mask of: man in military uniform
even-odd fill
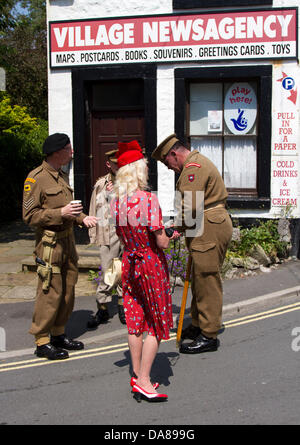
[[[106,271],[110,266],[113,258],[119,258],[122,253],[122,248],[114,226],[115,225],[109,224],[110,210],[110,206],[109,201],[110,195],[113,191],[113,185],[116,173],[118,169],[116,156],[117,150],[112,150],[105,153],[107,159],[106,164],[109,173],[101,177],[96,181],[91,198],[89,211],[89,215],[97,216],[98,220],[97,226],[89,229],[90,242],[99,246],[99,250],[101,270],[101,274],[98,283],[96,294],[97,312],[88,323],[89,328],[96,328],[99,324],[107,322],[109,315],[107,304],[112,301],[112,297],[111,292],[115,287],[118,295],[118,311],[120,322],[126,325],[122,296],[122,288],[120,284],[113,286],[109,285],[104,282],[104,276]]]
[[[74,304],[74,291],[78,276],[77,262],[78,258],[75,245],[73,230],[73,223],[82,224],[89,228],[96,225],[97,218],[84,215],[81,203],[71,204],[73,197],[73,189],[69,186],[67,175],[61,170],[62,166],[68,164],[72,157],[73,152],[69,137],[61,133],[56,133],[47,137],[43,145],[43,152],[46,156],[46,160],[38,167],[29,173],[25,181],[23,199],[23,220],[36,229],[36,245],[34,253],[38,266],[38,282],[36,299],[31,328],[29,332],[35,336],[36,348],[36,356],[55,360],[68,358],[68,350],[78,350],[84,347],[83,343],[68,338],[65,334],[65,326],[72,312]]]
[[[192,294],[191,312],[192,322],[182,333],[182,340],[189,338],[194,341],[190,343],[182,343],[180,347],[180,353],[193,354],[217,350],[219,343],[217,339],[218,332],[221,327],[222,307],[222,301],[223,293],[220,273],[227,249],[232,236],[232,225],[230,217],[225,208],[226,200],[228,195],[222,177],[214,164],[207,158],[196,150],[192,152],[179,141],[174,133],[159,144],[152,154],[153,158],[162,162],[169,168],[180,174],[176,187],[184,198],[185,192],[191,192],[192,196],[191,203],[191,212],[197,212],[197,200],[195,196],[197,191],[203,192],[204,206],[203,216],[204,220],[204,232],[186,238],[186,243],[192,259],[191,284]],[[180,227],[176,227],[179,231],[187,228],[184,224]]]

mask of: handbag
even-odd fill
[[[112,287],[112,286],[116,286],[121,283],[122,271],[122,261],[118,258],[113,258],[111,263],[109,267],[107,269],[104,274],[104,283]]]

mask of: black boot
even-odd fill
[[[87,327],[92,329],[97,328],[99,324],[102,324],[107,322],[109,318],[109,314],[107,308],[106,310],[102,309],[99,309],[95,315],[88,321],[87,326]]]
[[[49,343],[41,346],[37,346],[35,353],[38,357],[44,357],[49,359],[50,360],[60,360],[69,358],[68,352],[63,349],[59,348],[57,348],[51,344]]]
[[[59,348],[63,348],[69,350],[79,350],[84,349],[84,345],[82,342],[73,340],[68,338],[65,334],[61,334],[63,335],[55,336],[51,336],[51,343],[54,347]]]

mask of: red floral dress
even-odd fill
[[[122,285],[125,317],[129,334],[140,334],[147,331],[149,335],[155,335],[158,340],[169,338],[169,329],[173,327],[171,295],[167,262],[163,251],[157,246],[155,236],[153,232],[164,227],[162,221],[162,215],[156,195],[152,193],[143,191],[137,191],[132,196],[116,200],[113,206],[113,210],[116,223],[116,231],[124,246],[122,261]]]

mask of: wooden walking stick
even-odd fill
[[[190,276],[191,271],[192,259],[191,254],[189,254],[186,271],[184,286],[182,298],[181,307],[179,318],[178,326],[177,330],[176,347],[179,347],[179,345],[181,338],[182,329],[184,316],[186,305],[188,291]]]

